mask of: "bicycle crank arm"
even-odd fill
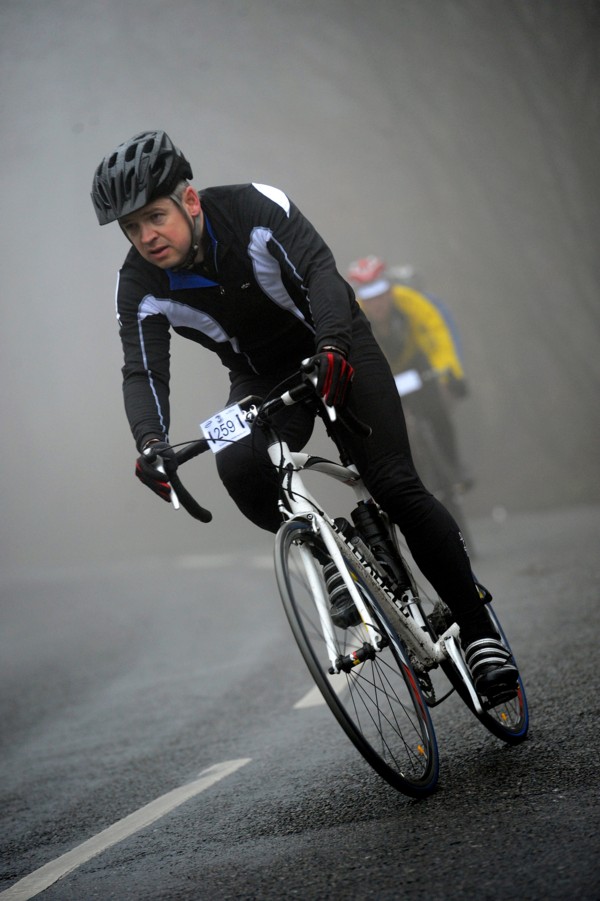
[[[445,633],[442,637],[448,656],[451,660],[462,678],[464,684],[468,691],[475,713],[479,715],[484,712],[479,698],[475,690],[470,674],[457,643],[456,638],[452,635]]]

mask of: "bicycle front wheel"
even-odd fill
[[[384,647],[346,671],[330,674],[332,647],[337,658],[347,660],[350,654],[368,644],[368,635],[364,623],[345,629],[322,623],[315,604],[315,584],[324,591],[322,567],[313,554],[316,539],[313,531],[302,522],[288,522],[281,527],[276,537],[275,560],[277,580],[285,611],[300,651],[325,701],[352,742],[376,772],[395,788],[412,797],[422,797],[433,791],[437,782],[439,765],[437,744],[429,712],[402,642],[358,567],[347,561],[348,568],[360,592],[375,627],[383,639]]]

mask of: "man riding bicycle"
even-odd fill
[[[198,192],[191,184],[192,170],[185,156],[162,130],[137,134],[104,157],[93,176],[92,199],[100,226],[117,220],[131,246],[118,276],[117,309],[124,355],[123,386],[126,413],[139,453],[135,469],[139,479],[167,502],[172,492],[165,475],[146,457],[149,451],[168,464],[174,457],[169,445],[169,355],[171,330],[216,353],[230,375],[228,406],[251,394],[263,396],[302,368],[316,377],[316,390],[328,406],[347,409],[372,428],[367,439],[339,425],[346,446],[371,493],[403,533],[416,562],[458,621],[466,657],[479,691],[489,697],[508,684],[516,685],[517,671],[490,622],[475,582],[459,529],[451,516],[421,483],[412,463],[401,402],[388,364],[348,283],[339,274],[331,252],[317,231],[282,190],[263,184],[246,184],[209,187]],[[241,512],[259,527],[275,532],[280,524],[276,482],[270,477],[264,435],[255,429],[251,436],[220,452],[216,458],[219,476]],[[298,404],[280,414],[278,429],[293,451],[302,449],[312,433],[315,413]],[[336,598],[336,613],[342,621],[351,605],[350,597]]]

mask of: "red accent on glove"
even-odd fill
[[[329,350],[317,354],[310,359],[306,367],[308,371],[315,369],[317,377],[316,391],[323,399],[327,405],[334,407],[343,407],[346,402],[354,374],[354,369],[341,353]]]

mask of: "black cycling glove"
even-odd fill
[[[453,374],[450,374],[448,382],[448,390],[453,397],[460,399],[467,397],[469,393],[467,384],[465,380],[456,378]]]
[[[171,488],[167,473],[177,471],[177,461],[175,453],[165,441],[153,441],[145,447],[143,454],[136,459],[135,474],[140,481],[165,501],[171,502]],[[157,467],[162,464],[166,472],[161,472]]]
[[[331,347],[323,347],[320,352],[304,362],[302,366],[303,370],[309,374],[316,374],[315,389],[329,407],[344,407],[354,374],[353,368],[341,350]]]

